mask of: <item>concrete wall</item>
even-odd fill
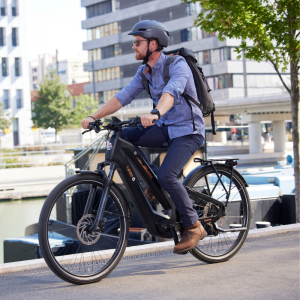
[[[7,183],[17,182],[24,181],[39,181],[45,179],[65,179],[65,168],[63,164],[58,166],[36,167],[22,168],[0,169],[0,185]]]

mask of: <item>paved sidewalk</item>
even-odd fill
[[[196,259],[191,255],[182,255],[168,254],[136,259],[123,259],[119,265],[109,276],[98,283],[81,286],[76,286],[63,281],[50,272],[0,278],[1,299],[41,299],[45,300],[52,299],[87,299],[92,298],[109,300],[110,299],[144,299],[181,299],[185,300],[198,299],[256,299],[272,300],[281,299],[299,299],[299,231],[291,231],[286,233],[248,238],[244,245],[237,255],[227,262],[216,264],[206,264]]]

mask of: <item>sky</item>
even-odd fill
[[[81,21],[86,19],[85,14],[85,8],[82,8],[80,4],[81,0],[26,0],[26,15],[28,59],[29,61],[37,59],[39,54],[44,54],[49,53],[55,56],[57,48],[59,55],[59,59],[74,58],[88,58],[88,51],[82,51],[82,43],[87,40],[87,31],[81,29]]]

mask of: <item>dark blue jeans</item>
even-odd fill
[[[166,126],[159,127],[156,125],[144,128],[141,125],[142,131],[134,128],[127,128],[123,129],[121,137],[126,140],[134,144],[137,149],[143,156],[156,175],[160,184],[169,194],[174,202],[182,220],[184,226],[190,226],[196,223],[198,216],[194,209],[187,193],[181,182],[177,178],[178,175],[194,153],[200,148],[203,143],[204,139],[201,135],[197,134],[187,135],[170,140]],[[162,164],[159,169],[154,165],[150,163],[138,146],[153,148],[161,148],[165,142],[169,142],[169,148]]]

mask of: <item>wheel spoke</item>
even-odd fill
[[[233,174],[231,185],[230,185],[231,171],[226,165],[215,165],[220,178],[216,178],[215,172],[212,167],[207,166],[191,177],[186,185],[190,188],[195,188],[196,191],[208,194],[213,198],[221,202],[226,202],[230,186],[230,195],[225,210],[226,215],[217,221],[217,226],[211,223],[205,224],[204,227],[209,235],[192,250],[192,254],[196,257],[207,262],[213,262],[222,261],[228,259],[238,251],[245,239],[248,231],[232,232],[221,232],[217,229],[230,229],[232,224],[240,224],[249,228],[250,216],[250,202],[248,194],[240,180]],[[205,205],[200,205],[191,200],[198,214],[204,217],[211,217],[216,215],[219,209],[215,204],[209,202]]]
[[[127,243],[125,240],[128,230],[128,223],[127,212],[124,201],[113,187],[109,193],[109,197],[104,212],[104,232],[98,231],[89,231],[89,227],[94,221],[103,189],[103,185],[98,176],[90,175],[86,176],[76,175],[67,179],[60,184],[61,189],[56,188],[47,198],[40,217],[39,232],[46,232],[46,234],[39,234],[41,250],[43,256],[51,269],[60,277],[68,282],[79,283],[88,283],[97,281],[109,274],[117,264],[121,258]],[[94,202],[92,208],[92,214],[83,215],[87,200],[92,186],[95,186],[97,191],[94,196]],[[71,194],[71,197],[65,196]],[[106,229],[108,233],[104,233]]]

